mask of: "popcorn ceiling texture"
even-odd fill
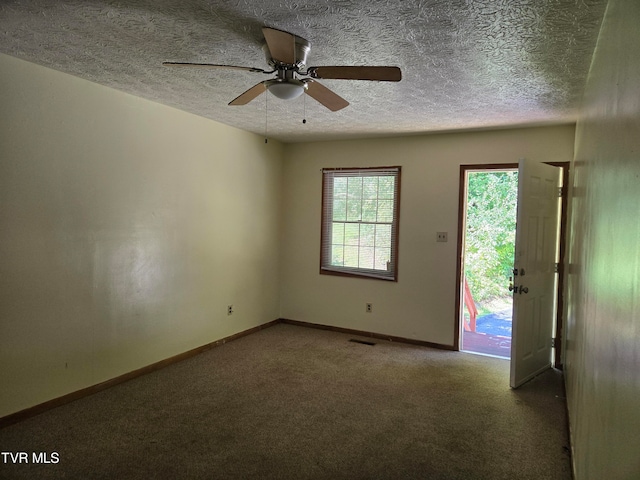
[[[287,142],[483,128],[493,128],[574,122],[607,0],[385,0],[296,0],[269,1],[259,0],[103,0],[10,0],[0,3],[0,52],[240,128]],[[286,102],[264,94],[245,106],[230,107],[226,104],[251,86],[272,76],[242,71],[161,67],[163,61],[205,62],[267,68],[262,48],[262,25],[292,32],[311,41],[308,65],[395,65],[402,68],[403,80],[399,83],[334,80],[320,81],[352,104],[334,114],[307,96]]]

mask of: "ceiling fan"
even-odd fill
[[[256,73],[271,74],[275,73],[276,77],[259,83],[249,89],[230,102],[230,106],[245,105],[267,90],[277,97],[283,99],[295,99],[304,92],[332,111],[337,111],[349,105],[347,101],[320,83],[315,79],[336,79],[382,81],[397,82],[401,80],[401,69],[393,66],[327,66],[309,67],[304,70],[311,45],[306,39],[288,32],[268,27],[263,27],[263,33],[266,43],[263,47],[267,62],[272,69],[268,71],[259,68],[216,64],[181,62],[162,62],[166,66],[216,68],[241,70]]]

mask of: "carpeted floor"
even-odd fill
[[[376,340],[373,346],[350,342],[352,335],[281,324],[228,343],[182,362],[0,430],[1,452],[28,452],[30,464],[12,464],[0,458],[1,479],[156,479],[180,478],[235,479],[571,479],[570,462],[561,374],[552,369],[515,391],[508,389],[509,362],[503,360]],[[33,452],[57,453],[58,463],[31,464]]]

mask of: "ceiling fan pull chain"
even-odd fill
[[[306,124],[307,120],[306,119],[306,95],[304,95],[303,98],[303,118],[302,123],[305,124]]]
[[[267,137],[268,131],[268,95],[265,95],[265,144],[269,143],[268,142],[268,135]]]

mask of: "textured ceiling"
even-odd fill
[[[0,0],[0,52],[259,134],[287,142],[470,129],[574,122],[607,0],[237,0],[70,0]],[[264,94],[245,106],[227,106],[228,102],[251,86],[270,77],[245,71],[161,67],[163,61],[204,62],[267,68],[262,48],[262,25],[292,32],[311,41],[308,65],[393,65],[401,67],[404,79],[399,83],[334,80],[320,81],[352,104],[334,114],[306,95],[287,102]]]

